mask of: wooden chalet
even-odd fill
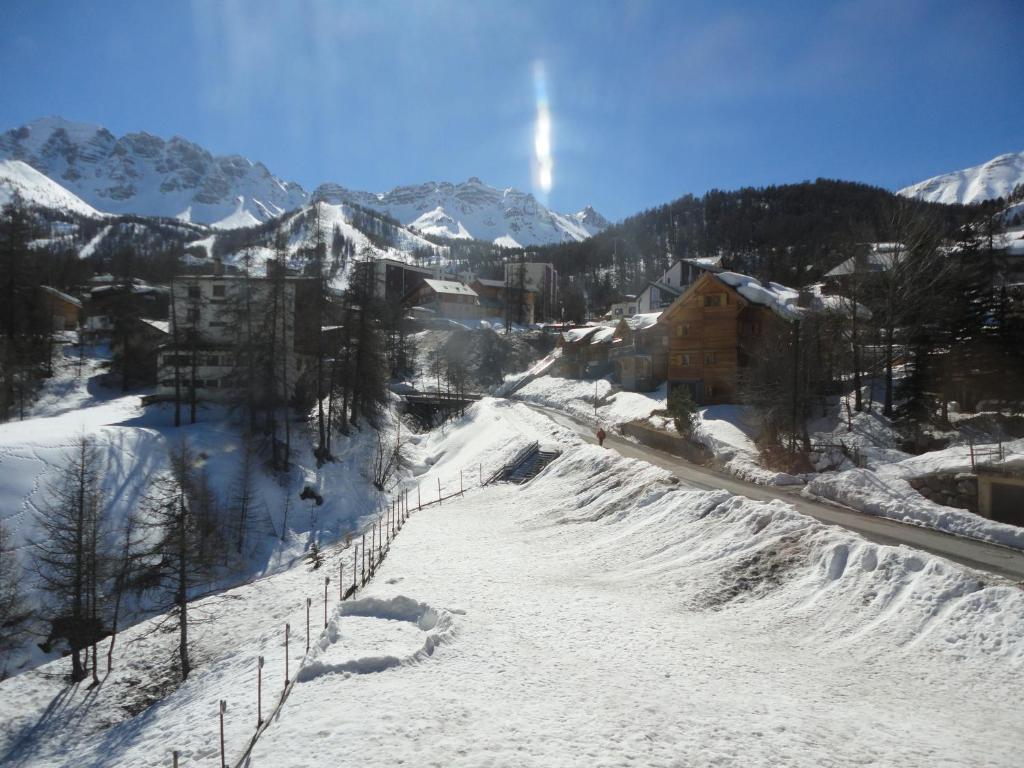
[[[609,357],[614,369],[615,378],[624,390],[645,392],[653,390],[666,380],[667,370],[668,327],[657,322],[661,313],[650,313],[621,319],[613,331]]]
[[[583,378],[600,376],[607,370],[609,363],[609,354],[614,329],[607,326],[589,326],[565,331],[560,334],[557,344],[562,350],[557,373],[567,378]]]
[[[764,287],[755,279],[729,272],[714,274],[706,271],[661,316],[658,323],[666,327],[668,337],[667,378],[670,387],[687,386],[697,404],[733,403],[739,401],[738,388],[740,370],[749,364],[751,354],[767,339],[774,337],[772,330],[780,324],[784,326],[798,315],[791,302],[795,301],[798,292],[773,284]]]
[[[53,330],[61,331],[78,329],[81,320],[83,305],[79,299],[50,286],[42,285],[40,287],[51,317],[51,326]]]

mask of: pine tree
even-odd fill
[[[7,528],[0,521],[0,680],[6,679],[7,667],[11,654],[19,649],[26,638],[28,625],[31,618],[31,612],[25,599],[22,582],[22,572],[14,551],[10,544]]]
[[[35,546],[35,567],[42,587],[49,597],[45,618],[49,621],[51,629],[48,638],[41,646],[47,653],[57,639],[64,639],[68,642],[72,663],[71,681],[77,682],[85,678],[86,670],[81,654],[105,635],[102,618],[100,587],[106,555],[103,546],[103,503],[99,486],[100,468],[98,454],[91,440],[83,435],[79,440],[61,468],[59,476],[48,488],[48,494],[39,523],[44,536]]]

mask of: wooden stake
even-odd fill
[[[286,691],[289,683],[289,641],[290,625],[286,623],[285,628],[285,678],[284,682]]]
[[[258,657],[258,689],[257,693],[258,705],[258,715],[257,730],[262,724],[262,708],[261,704],[262,700],[262,670],[264,666],[264,658],[262,655]]]
[[[328,623],[328,588],[330,581],[330,577],[325,577],[324,600],[324,627],[326,630]]]
[[[311,598],[307,597],[306,600],[306,651],[307,655],[310,647],[310,618]]]
[[[224,728],[224,714],[226,710],[226,700],[220,700],[219,705],[220,740],[221,763],[223,768],[227,768],[226,763]]]
[[[176,750],[172,752],[173,768],[178,768],[179,764],[179,752]]]

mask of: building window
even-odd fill
[[[215,297],[221,298],[225,297],[226,293],[226,285],[212,285],[212,295]]]
[[[682,353],[682,361],[683,359],[682,365],[686,367],[693,365],[693,357],[692,353]]]
[[[704,352],[704,361],[705,365],[714,365],[716,361],[716,352]]]
[[[717,307],[722,306],[722,299],[723,297],[721,293],[716,293],[712,294],[708,294],[704,295],[704,307]]]

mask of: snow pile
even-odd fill
[[[904,522],[1024,550],[1024,528],[993,521],[967,511],[941,505],[927,499],[910,486],[910,479],[936,473],[971,472],[970,446],[956,446],[895,461],[872,461],[869,469],[851,469],[836,473],[826,473],[815,476],[805,488],[805,492],[837,501],[862,511]],[[1001,465],[1008,468],[1024,466],[1024,439],[1003,444],[1005,458]],[[975,446],[975,450],[981,452],[990,450],[995,446]]]
[[[662,313],[657,311],[656,313],[651,313],[637,314],[625,319],[627,326],[634,331],[640,331],[648,329],[654,326],[657,322]]]
[[[760,465],[760,453],[755,443],[758,430],[753,421],[754,416],[749,409],[739,405],[726,404],[701,408],[692,435],[693,440],[707,447],[713,454],[717,463],[730,473],[744,480],[764,485],[800,485],[804,480],[787,473],[766,469]]]
[[[565,412],[578,419],[597,424],[611,425],[648,418],[654,411],[666,408],[667,391],[665,383],[649,393],[622,391],[614,391],[616,387],[608,377],[595,380],[566,379],[552,376],[540,376],[516,390],[515,398]]]

